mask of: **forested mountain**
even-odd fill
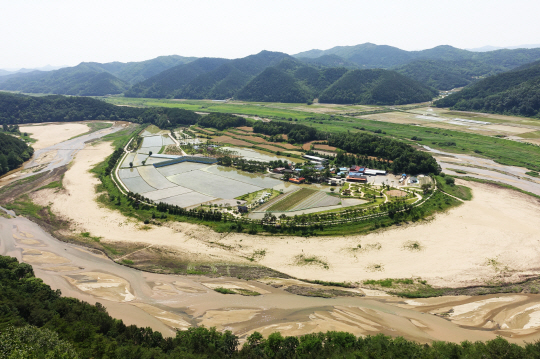
[[[0,176],[22,165],[24,161],[30,159],[34,151],[32,147],[30,147],[23,141],[13,136],[3,132],[0,132]]]
[[[34,71],[27,73],[17,73],[0,77],[0,89],[5,90],[32,93],[48,93],[87,96],[100,96],[110,94],[118,94],[124,92],[131,84],[155,75],[171,67],[191,61],[194,59],[177,56],[163,56],[151,60],[125,63],[115,62],[102,64],[93,62],[83,63],[73,67],[68,67],[52,71]]]
[[[214,99],[238,98],[243,100],[264,101],[305,102],[318,97],[337,79],[324,72],[330,69],[338,69],[334,74],[357,69],[385,69],[394,70],[429,87],[444,90],[470,85],[479,79],[510,70],[531,62],[540,60],[540,48],[528,49],[506,49],[484,52],[474,52],[445,45],[419,51],[407,51],[391,46],[367,43],[354,46],[340,46],[327,50],[312,50],[300,53],[292,57],[284,53],[265,51],[239,59],[201,58],[174,56],[162,56],[148,61],[124,63],[116,62],[106,63],[84,62],[76,66],[52,71],[33,71],[28,73],[20,72],[12,74],[0,73],[0,90],[16,91],[32,93],[48,93],[87,96],[99,96],[124,93],[127,97]],[[333,99],[342,103],[365,96],[355,93],[363,86],[350,82],[337,93],[326,93],[326,101]],[[415,86],[409,85],[395,91],[392,101],[403,103],[418,97],[396,95],[401,91],[410,91]],[[419,93],[418,88],[412,91]]]
[[[540,61],[522,66],[513,70],[489,77],[435,102],[435,105],[439,107],[450,107],[453,109],[528,116],[540,116]]]
[[[200,58],[189,63],[173,67],[132,86],[129,90],[125,92],[125,96],[130,97],[140,97],[159,98],[172,97],[176,91],[182,88],[200,75],[213,70],[232,60],[217,58]]]
[[[313,97],[309,91],[304,87],[300,85],[292,75],[274,67],[268,67],[261,74],[251,81],[238,93],[236,97],[241,100],[250,101],[273,102],[302,103],[312,99]]]
[[[328,103],[387,105],[396,105],[429,101],[438,93],[436,91],[423,85],[418,82],[393,71],[378,69],[371,69],[367,70],[353,70],[348,72],[323,92],[319,98],[319,102]]]
[[[263,51],[255,55],[251,55],[243,58],[231,60],[219,67],[194,79],[184,87],[175,93],[174,98],[202,99],[206,98],[219,99],[224,99],[232,97],[255,76],[262,72],[265,68],[279,63],[282,59],[291,57],[289,55],[278,52]]]
[[[315,58],[303,57],[298,58],[298,60],[310,65],[322,67],[342,67],[355,69],[359,66],[352,62],[348,61],[341,57],[336,55],[323,55]]]
[[[489,76],[507,70],[504,66],[488,64],[477,60],[459,60],[455,61],[439,60],[415,60],[407,64],[392,69],[423,84],[439,90],[449,90],[468,85],[475,81],[479,78]]]
[[[127,121],[138,123],[152,123],[163,129],[175,128],[181,125],[191,125],[196,123],[200,116],[194,112],[176,108],[143,108],[116,106],[102,101],[87,97],[69,97],[56,95],[37,97],[5,93],[0,92],[0,124],[15,124],[49,122],[63,122],[93,120]]]
[[[309,66],[297,60],[290,58],[286,58],[274,67],[269,67],[244,87],[235,97],[242,100],[253,101],[284,102],[298,103],[309,101],[319,96],[320,93],[346,73],[348,70],[342,67],[334,68],[323,68],[321,69]]]
[[[119,62],[103,63],[89,63],[99,67],[131,85],[147,79],[173,67],[191,62],[198,58],[192,57],[184,57],[176,55],[172,55],[168,56],[160,56],[156,58],[139,62],[133,62],[123,63]]]
[[[384,45],[377,45],[368,43],[352,46],[340,46],[325,50],[312,50],[292,55],[297,58],[310,58],[314,59],[326,55],[335,55],[340,57],[347,61],[351,62],[362,68],[390,68],[406,64],[414,60],[422,59],[451,61],[468,60],[476,60],[487,64],[504,67],[506,69],[514,68],[540,59],[540,49],[519,49],[511,50],[507,49],[485,52],[476,52],[459,49],[446,45],[439,46],[429,49],[418,51],[406,51],[395,47]]]

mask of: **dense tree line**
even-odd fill
[[[159,332],[133,325],[127,326],[120,320],[112,318],[100,302],[93,305],[71,298],[62,297],[60,291],[54,291],[40,279],[35,277],[32,267],[11,257],[0,256],[0,356],[8,358],[30,357],[35,358],[114,358],[120,359],[161,358],[332,358],[352,357],[369,358],[445,358],[453,357],[482,358],[540,358],[540,346],[538,342],[521,347],[500,338],[486,342],[465,342],[458,344],[443,342],[435,342],[431,345],[420,344],[400,338],[393,339],[382,334],[357,338],[352,333],[334,332],[308,334],[298,337],[284,337],[278,332],[271,334],[267,339],[257,332],[250,335],[244,345],[240,347],[239,338],[229,331],[220,332],[202,327],[177,332],[176,337],[166,338]]]
[[[418,82],[393,71],[378,69],[369,69],[367,70],[353,70],[348,72],[324,91],[319,97],[319,102],[328,103],[353,104],[380,105],[397,105],[430,101],[437,93],[436,91],[423,85]]]
[[[33,154],[34,150],[23,141],[11,135],[0,132],[0,176],[22,165],[24,161],[29,160]]]
[[[219,130],[223,130],[227,128],[234,127],[238,127],[245,126],[247,122],[245,118],[229,114],[221,113],[211,113],[201,117],[198,121],[198,125],[202,127],[208,127],[215,128]]]
[[[428,153],[417,150],[405,142],[390,138],[367,133],[358,133],[352,134],[349,133],[345,134],[333,134],[328,137],[328,144],[355,155],[370,156],[392,161],[389,165],[392,172],[413,174],[426,173],[424,174],[432,173],[436,174],[440,172],[440,168],[433,156]]]
[[[468,110],[484,112],[526,116],[532,117],[536,116],[540,116],[540,61],[513,70],[489,77],[435,102],[435,105],[439,107],[450,107],[457,110]]]
[[[195,124],[200,116],[191,111],[175,108],[143,108],[115,106],[96,99],[83,97],[50,96],[36,97],[4,93],[0,93],[0,124],[15,124],[49,122],[63,122],[93,120],[128,121],[138,123],[152,123],[161,128],[166,129]]]
[[[253,129],[254,133],[259,133],[271,136],[281,135],[283,134],[287,135],[288,141],[291,143],[303,143],[319,139],[325,139],[325,135],[319,132],[314,128],[309,126],[279,121],[264,122],[260,121],[256,121],[253,125]]]

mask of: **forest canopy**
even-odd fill
[[[0,176],[22,165],[24,161],[30,159],[33,154],[34,150],[23,141],[11,135],[1,132],[0,133]]]
[[[175,108],[144,108],[115,106],[96,99],[84,97],[69,97],[56,95],[37,97],[4,93],[0,92],[0,124],[15,124],[49,122],[66,122],[92,120],[126,121],[138,123],[151,123],[166,129],[195,124],[200,116],[192,111]]]

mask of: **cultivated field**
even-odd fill
[[[268,209],[269,211],[280,212],[289,210],[296,206],[296,205],[317,192],[316,190],[307,188],[302,188],[288,195],[284,198],[273,205]]]

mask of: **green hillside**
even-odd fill
[[[285,58],[278,65],[268,68],[250,82],[237,94],[236,98],[249,101],[278,102],[283,102],[298,103],[310,101],[319,96],[320,93],[346,73],[348,70],[342,67],[334,68],[317,68],[291,58]]]
[[[501,66],[487,64],[477,60],[460,60],[456,61],[436,60],[416,60],[393,69],[394,70],[425,85],[440,90],[448,90],[469,85],[481,77],[485,77],[508,70]]]
[[[349,71],[322,93],[319,98],[319,102],[349,104],[347,103],[382,105],[396,105],[429,101],[436,95],[436,91],[393,71],[378,69],[371,69],[369,70],[355,70]]]
[[[75,67],[63,68],[58,70],[45,72],[37,71],[6,76],[10,78],[0,82],[0,90],[17,91],[29,93],[48,93],[83,96],[97,96],[122,93],[128,86],[125,82],[106,72],[101,71],[93,65],[85,64],[81,64]]]
[[[523,66],[517,69],[486,78],[458,92],[448,96],[435,102],[435,105],[439,107],[450,107],[453,109],[506,114],[532,117],[536,117],[540,116],[540,61]]]
[[[137,97],[158,98],[173,97],[174,93],[185,86],[194,79],[203,74],[213,70],[230,61],[230,60],[219,58],[201,58],[189,63],[176,66],[160,73],[134,85],[130,89],[125,92],[125,96],[130,97]]]
[[[277,102],[298,103],[305,102],[312,99],[312,94],[304,87],[299,84],[293,76],[280,69],[273,67],[269,67],[258,76],[250,82],[238,93],[236,97],[241,100],[249,101],[270,102]]]

